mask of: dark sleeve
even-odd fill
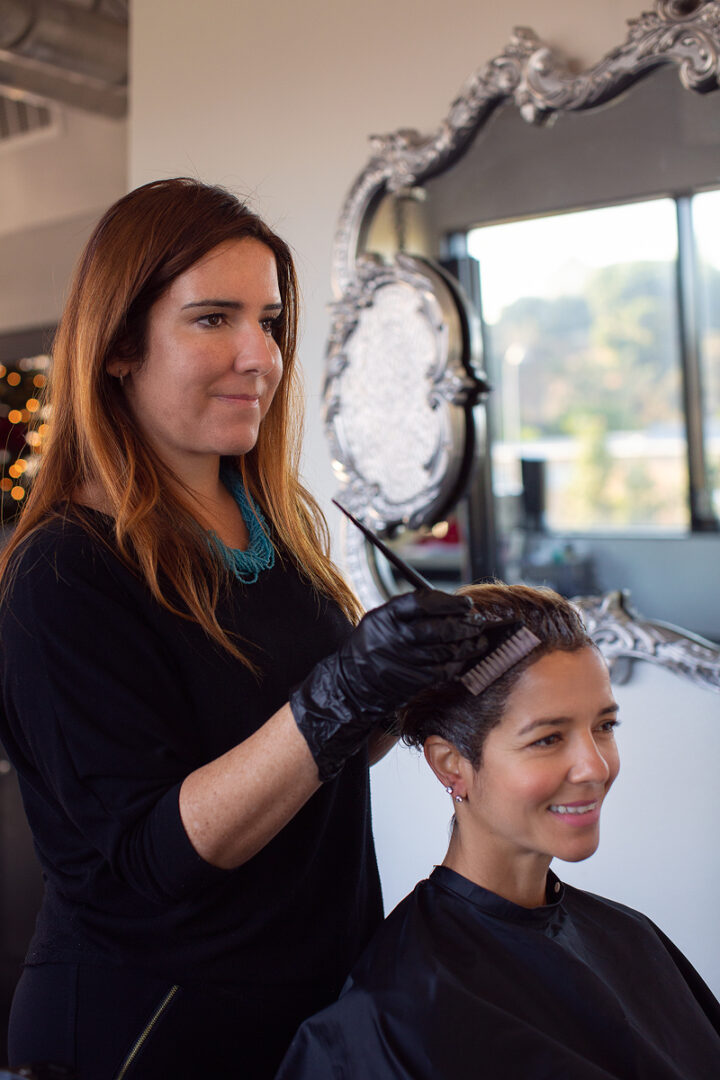
[[[114,874],[144,896],[159,901],[183,897],[226,873],[203,861],[194,850],[181,823],[178,800],[180,783],[193,768],[186,739],[192,721],[182,690],[182,674],[141,604],[131,576],[112,554],[91,538],[80,539],[76,536],[30,548],[21,561],[2,615],[1,651],[4,709],[9,741],[15,745],[18,771],[42,806],[42,821],[32,822],[39,847],[56,841],[80,852],[83,840],[107,860]]]

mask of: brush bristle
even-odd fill
[[[459,679],[471,694],[477,696],[526,656],[542,642],[532,631],[523,626],[495,649],[478,664],[463,675]]]

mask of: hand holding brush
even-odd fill
[[[522,624],[516,621],[483,622],[485,631],[481,659],[457,677],[473,695],[477,695],[527,655],[540,644],[540,639]],[[331,500],[341,511],[386,558],[415,589],[435,591],[429,581],[387,546],[368,528],[336,500]],[[482,622],[480,615],[475,617]]]
[[[427,588],[395,597],[366,614],[339,649],[315,666],[303,682],[291,692],[289,700],[294,718],[309,747],[323,781],[334,778],[346,760],[360,748],[373,730],[422,689],[457,677],[476,659],[487,652],[486,624],[473,611],[470,599]]]
[[[338,650],[316,665],[304,681],[291,692],[289,700],[292,713],[315,761],[321,781],[331,780],[339,773],[346,761],[364,745],[371,731],[423,689],[459,677],[472,693],[476,693],[538,644],[538,639],[516,623],[488,623],[475,611],[469,598],[435,590],[424,578],[391,551],[345,509],[340,507],[415,587],[415,591],[399,595],[367,613]]]

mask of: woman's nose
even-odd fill
[[[569,772],[569,779],[575,783],[604,783],[610,778],[610,764],[591,734],[577,740]]]
[[[237,373],[264,375],[271,371],[274,363],[274,358],[272,348],[273,342],[259,325],[257,328],[246,328],[236,336],[234,343],[234,351],[233,368]]]

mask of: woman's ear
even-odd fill
[[[112,355],[106,361],[105,367],[108,374],[112,377],[121,379],[133,374],[142,359],[141,352],[133,336],[122,335],[112,344]]]
[[[125,377],[132,375],[137,365],[137,361],[124,358],[121,356],[115,356],[107,361],[105,366],[107,372],[111,377],[119,379],[122,387]]]
[[[119,378],[129,374],[130,368],[129,362],[120,358],[114,358],[106,361],[106,372],[112,377]]]
[[[454,795],[463,798],[467,795],[466,774],[469,764],[452,743],[437,735],[431,735],[426,740],[423,748],[425,757],[430,767],[438,779],[446,789],[451,789]]]

